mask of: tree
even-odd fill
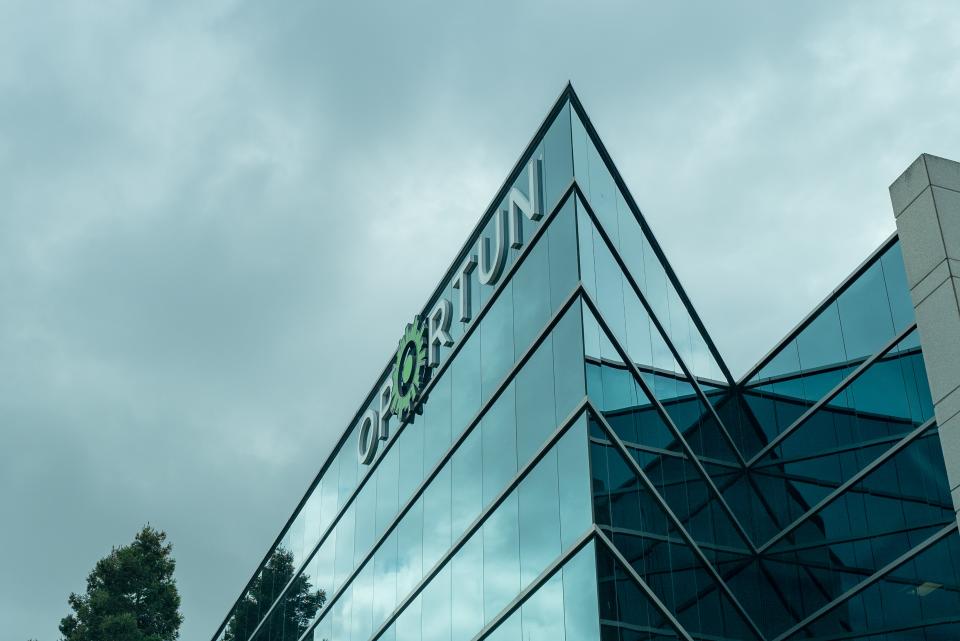
[[[295,572],[293,552],[278,547],[264,565],[237,606],[227,626],[225,641],[247,641],[266,611],[293,577]],[[312,588],[308,574],[304,573],[296,578],[258,631],[255,641],[296,641],[306,630],[316,614],[326,602],[326,591]]]
[[[108,556],[100,560],[87,578],[86,594],[80,595],[71,592],[68,601],[74,612],[62,619],[59,628],[65,641],[173,641],[179,637],[179,629],[183,619],[179,611],[181,600],[173,577],[175,562],[171,555],[172,545],[166,542],[166,534],[147,525],[137,535],[130,545],[114,548]]]

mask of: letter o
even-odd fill
[[[375,409],[368,409],[361,419],[359,424],[358,435],[358,455],[360,463],[368,466],[373,460],[377,451],[379,439],[379,429],[377,413]]]

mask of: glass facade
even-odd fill
[[[734,381],[570,87],[566,88],[421,314],[434,337],[434,310],[447,309],[449,338],[430,339],[436,362],[418,398],[419,411],[403,419],[385,412],[381,397],[391,379],[393,358],[300,504],[213,637],[213,641],[497,641],[883,639],[960,639],[960,544],[899,244],[893,237],[748,374]],[[358,455],[359,424],[378,410],[379,446],[366,465]]]

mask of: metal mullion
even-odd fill
[[[685,602],[677,606],[677,612],[679,613],[687,609],[697,606],[705,596],[714,591],[720,592],[720,588],[713,584],[700,588],[696,595],[690,598]],[[725,571],[722,576],[724,582],[733,578],[748,567],[756,558],[749,559],[740,559],[735,562],[733,567]]]
[[[805,370],[775,376],[750,384],[744,386],[743,390],[755,390],[761,387],[808,377],[841,370],[859,365],[870,356],[865,356],[842,362],[812,368]],[[912,347],[904,350],[898,354],[895,358],[922,353],[921,347]]]
[[[651,626],[642,626],[614,620],[601,618],[600,621],[601,626],[613,627],[634,632],[638,632],[645,635],[656,634],[658,638],[666,638],[667,635],[672,636],[676,635],[677,631],[671,628],[659,628]],[[703,638],[699,636],[694,639],[700,639]]]
[[[597,537],[617,560],[647,597],[651,601],[677,633],[688,641],[694,641],[689,633],[679,622],[674,615],[624,557],[620,551],[600,529],[596,527],[595,531]]]
[[[625,445],[632,449],[648,453],[666,456],[672,458],[677,458],[687,460],[687,456],[681,452],[649,446],[631,441],[624,440]],[[742,471],[742,468],[732,463],[709,457],[700,457],[701,460],[717,466],[726,468],[730,470]],[[596,437],[591,437],[592,441],[601,445],[608,442]]]
[[[524,161],[529,158],[563,109],[564,105],[569,103],[573,93],[572,85],[568,82],[555,101],[491,201],[486,208],[437,286],[427,299],[427,303],[420,315],[424,315],[430,310],[430,305],[443,291],[481,234],[485,224],[498,207],[524,169]],[[392,356],[382,373],[376,379],[377,383],[364,398],[360,409],[351,420],[290,517],[269,549],[268,553],[254,571],[213,636],[211,641],[216,641],[229,622],[231,616],[246,594],[289,528],[345,442],[351,430],[367,406],[373,399],[381,381],[389,374],[393,361]],[[568,197],[569,186],[558,200],[558,205]],[[547,225],[545,221],[535,232]]]
[[[834,414],[845,416],[861,417],[867,419],[912,426],[917,424],[912,420],[902,417],[884,414],[835,405],[828,405],[825,409]],[[763,397],[778,403],[805,406],[809,407],[814,401],[803,400],[793,397],[776,394],[764,393]],[[750,394],[755,397],[760,395],[751,392]]]
[[[871,366],[899,344],[902,340],[916,328],[916,322],[913,322],[893,338],[878,351],[862,363],[852,372],[807,410],[789,426],[774,438],[746,463],[747,467],[751,467],[763,458],[814,415],[859,378]]]
[[[599,411],[588,398],[588,410],[603,430],[610,438],[616,448],[626,460],[628,465],[647,487],[651,494],[690,548],[700,560],[706,570],[718,584],[748,625],[757,635],[760,639],[764,639],[764,635],[760,632],[759,628],[727,585],[697,543],[683,525],[670,506],[657,490],[652,482],[643,470],[631,456],[612,428]]]
[[[553,329],[578,300],[583,288],[578,284],[547,324],[504,377],[488,399],[469,422],[429,473],[418,486],[411,497],[394,518],[384,533],[374,544],[369,552],[356,566],[345,582],[344,587],[351,582],[383,542],[420,497],[427,487],[440,472],[463,442],[467,439],[474,428],[511,383],[517,374],[551,333]]]
[[[445,373],[468,338],[472,335],[501,293],[537,242],[545,233],[551,223],[573,193],[572,180],[553,209],[544,219],[531,236],[523,250],[506,272],[486,303],[443,362],[432,375],[421,395],[426,399],[441,376]],[[324,533],[276,598],[247,639],[252,640],[290,587],[303,572],[364,487],[388,452],[397,441],[401,432],[410,421],[401,421],[394,431],[394,436],[385,446],[383,452],[369,467],[367,474],[362,478],[334,517]],[[460,437],[448,450],[441,463],[445,461],[453,450],[458,446],[472,426],[500,394],[515,373],[522,366],[575,300],[581,288],[579,281],[577,286],[553,315],[547,325],[534,339],[532,344],[517,361],[488,400],[480,409],[475,417],[464,428]]]
[[[807,519],[830,504],[850,488],[858,483],[888,460],[901,451],[935,425],[935,418],[931,418],[918,427],[892,447],[875,459],[808,510],[780,532],[758,548],[757,553],[762,554],[773,545],[798,527]]]
[[[895,231],[858,266],[833,290],[791,330],[743,376],[737,381],[737,385],[742,387],[747,383],[764,367],[818,317],[820,313],[832,304],[841,295],[887,251],[897,241],[898,235]]]
[[[687,378],[685,374],[681,374],[648,364],[635,363],[637,367],[640,371],[645,372],[666,378],[671,378],[679,381],[683,381]],[[591,363],[626,369],[626,367],[623,363],[602,357],[586,356],[586,360]],[[727,388],[724,384],[717,382],[718,387],[717,392],[723,393],[734,388]]]
[[[948,521],[920,526],[898,528],[893,530],[879,532],[873,531],[869,533],[857,536],[852,536],[798,545],[787,546],[776,552],[777,555],[803,551],[817,548],[826,545],[832,545],[852,543],[870,540],[880,537],[901,534],[909,534],[918,530],[945,525]],[[777,561],[784,562],[788,562],[768,555],[766,558]]]
[[[960,623],[960,615],[956,616],[944,617],[931,620],[926,620],[915,625],[903,625],[891,627],[865,632],[856,632],[852,631],[838,635],[816,637],[810,641],[842,641],[854,639],[863,639],[865,635],[872,636],[881,636],[896,633],[923,629],[935,626],[947,624],[956,624]]]
[[[520,484],[533,469],[551,450],[585,412],[589,401],[585,397],[558,426],[527,463],[521,468],[501,491],[466,528],[434,565],[428,570],[403,601],[397,605],[393,611],[371,637],[371,641],[378,639],[396,619],[455,555],[481,527],[489,516],[499,507]],[[318,617],[308,628],[298,641],[305,641],[306,637],[319,623],[322,617]],[[341,594],[353,579],[352,575],[336,596]]]
[[[659,543],[669,542],[670,543],[684,543],[680,538],[646,532],[625,527],[617,527],[610,525],[601,525],[599,526],[603,531],[608,531],[612,534],[623,534],[656,541]],[[752,554],[743,550],[728,546],[712,543],[698,543],[702,549],[708,549],[731,554],[735,554],[744,557],[755,558]]]
[[[582,293],[582,299],[589,308],[601,330],[606,334],[608,340],[626,362],[627,361],[636,382],[649,398],[667,427],[672,431],[698,471],[714,494],[729,517],[733,525],[749,549],[756,554],[757,548],[722,495],[696,455],[663,406],[649,387],[630,360],[626,352],[605,322],[589,293],[584,289]]]
[[[853,494],[867,494],[878,497],[891,499],[907,503],[915,503],[953,509],[953,504],[940,504],[930,501],[927,497],[898,493],[876,489],[861,489],[854,486],[846,490]],[[830,489],[831,494],[846,483],[835,483],[814,478],[795,475],[780,475],[768,472],[756,472],[770,479],[781,480],[788,483],[801,483]]]
[[[957,530],[957,523],[953,522],[946,526],[918,545],[892,561],[856,585],[852,587],[832,601],[826,604],[807,617],[776,637],[773,641],[786,641],[789,637],[805,628],[861,592],[865,590],[898,568],[911,560]]]
[[[694,393],[706,407],[708,411],[716,422],[723,437],[727,442],[737,460],[741,465],[745,465],[746,461],[733,440],[712,404],[703,391],[698,381],[684,361],[672,341],[661,321],[656,315],[628,267],[592,209],[589,202],[575,182],[574,187],[577,194],[577,204],[582,204],[589,218],[635,294],[640,301],[647,315],[651,320],[690,384],[694,389]],[[627,359],[633,364],[633,358]]]
[[[758,558],[757,560],[760,571],[766,579],[768,584],[776,594],[778,599],[784,608],[794,620],[801,620],[802,614],[794,608],[792,603],[783,592],[779,583],[766,566],[766,559]]]
[[[805,561],[801,564],[786,560],[768,557],[765,557],[765,560],[781,564],[798,565],[809,573],[815,571],[819,571],[828,575],[834,575],[841,574],[849,576],[868,577],[877,571],[876,568],[856,565],[828,564],[821,561]],[[944,527],[956,524],[955,519],[948,519],[935,524],[930,527],[937,527],[941,529]],[[917,585],[908,581],[901,581],[902,583],[912,585]],[[837,559],[836,555],[830,555],[835,559]],[[829,598],[830,594],[824,593]]]
[[[808,454],[785,459],[777,459],[772,462],[754,466],[753,470],[760,473],[764,472],[767,467],[776,467],[839,454],[847,452],[885,444],[893,443],[903,438],[904,434],[900,434],[861,442],[842,446],[813,454]],[[910,425],[917,425],[913,423]]]
[[[661,247],[620,174],[599,136],[576,93],[571,87],[569,97],[571,103],[599,155],[604,162],[619,191],[649,243],[669,280],[715,361],[726,379],[729,386],[734,387],[736,383],[692,303],[687,295]],[[576,176],[576,167],[573,172]]]

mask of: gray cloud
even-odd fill
[[[960,92],[958,11],[952,4],[808,3],[790,8],[744,3],[660,5],[561,3],[271,4],[224,2],[141,5],[126,3],[0,3],[0,496],[5,581],[0,581],[0,616],[8,637],[53,639],[70,590],[80,590],[93,562],[148,521],[168,530],[175,545],[186,619],[183,639],[203,639],[211,635],[385,362],[400,327],[422,304],[567,79],[572,79],[602,137],[732,369],[742,373],[894,228],[885,188],[920,151],[960,157],[960,135],[951,121]],[[410,254],[409,247],[429,240],[432,250]]]

